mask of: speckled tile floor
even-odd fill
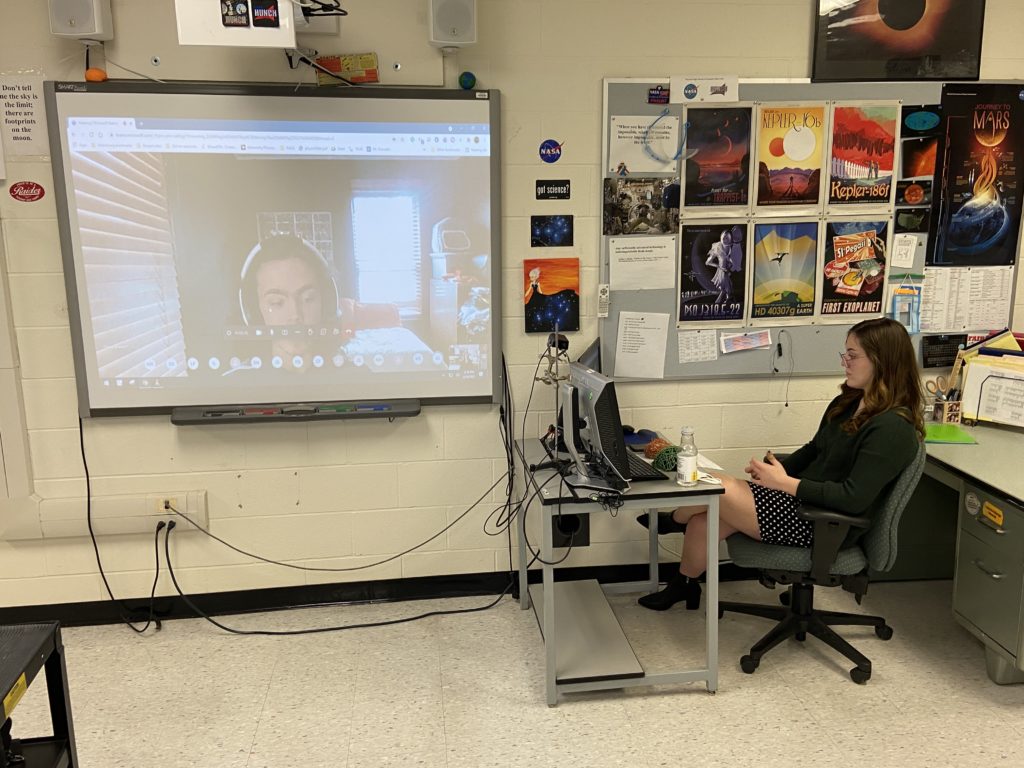
[[[874,584],[860,611],[884,614],[896,631],[891,642],[878,641],[870,629],[849,628],[844,635],[873,660],[874,675],[865,687],[850,682],[847,661],[814,640],[787,642],[769,654],[752,677],[740,672],[737,659],[768,627],[767,621],[729,613],[721,623],[720,691],[712,697],[700,685],[565,695],[556,709],[545,706],[541,643],[533,616],[508,599],[487,612],[440,617],[382,628],[287,638],[229,636],[200,620],[168,621],[160,633],[139,638],[122,626],[65,629],[64,633],[79,754],[83,768],[210,766],[221,768],[423,766],[530,768],[553,766],[844,766],[856,763],[914,768],[1024,765],[1024,685],[998,687],[986,679],[983,648],[952,620],[950,582]],[[642,662],[648,670],[702,656],[703,618],[680,608],[659,614],[637,607],[633,596],[610,599]],[[478,606],[489,600],[470,598],[301,610],[223,619],[236,627],[284,629],[386,620],[429,610]],[[15,736],[41,735],[49,728],[43,679],[38,679],[15,712]],[[771,603],[774,595],[754,583],[723,584],[722,598]],[[817,599],[822,606],[840,610],[858,610],[851,596],[831,589]]]

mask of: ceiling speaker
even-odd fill
[[[51,33],[56,36],[100,40],[109,40],[113,38],[110,0],[48,0],[50,28]]]
[[[477,40],[477,27],[476,0],[429,0],[430,34],[429,42],[433,45],[441,47],[459,47],[475,44]]]

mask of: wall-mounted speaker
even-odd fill
[[[477,43],[477,23],[476,0],[429,0],[430,32],[429,43],[439,47],[460,47]]]
[[[113,38],[113,33],[110,0],[48,0],[50,28],[51,33],[56,36],[97,40],[109,40]]]

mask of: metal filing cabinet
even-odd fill
[[[1001,497],[982,488],[965,483],[961,497],[953,607],[955,619],[985,644],[987,669],[990,679],[999,684],[1024,682],[1024,542],[1024,510]]]

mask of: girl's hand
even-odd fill
[[[798,479],[790,477],[781,463],[770,453],[765,457],[767,461],[761,461],[752,457],[748,470],[755,482],[765,487],[795,495],[799,483]]]

